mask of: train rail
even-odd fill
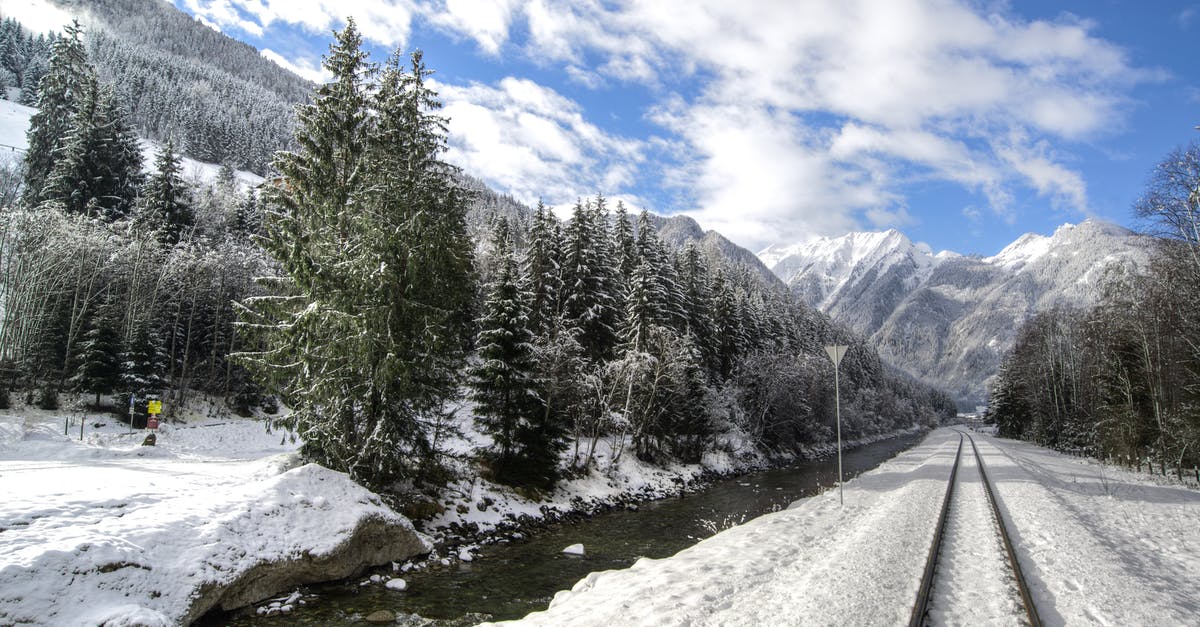
[[[1033,627],[1041,627],[1041,622],[1021,569],[1009,534],[998,506],[994,489],[987,475],[985,466],[973,438],[968,434],[959,431],[960,439],[940,512],[937,521],[933,540],[929,550],[917,598],[910,617],[910,626],[915,627],[928,624],[936,577],[943,557],[943,542],[946,536],[947,520],[956,500],[956,486],[965,441],[969,442],[972,450],[991,515],[1000,543],[1023,607],[1025,621]],[[959,499],[970,498],[962,495]]]

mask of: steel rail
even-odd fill
[[[979,470],[991,508],[998,526],[1000,536],[1022,599],[1031,627],[1041,627],[1042,624],[1023,574],[1005,523],[1000,511],[991,482],[987,475],[982,458],[972,437],[967,434],[974,452]]]
[[[916,602],[913,608],[909,623],[910,627],[919,627],[924,624],[924,619],[926,615],[944,529],[954,488],[956,476],[958,470],[963,444],[963,435],[960,431],[960,440],[949,479],[949,483],[946,491],[930,548]]]

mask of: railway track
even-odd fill
[[[960,438],[917,598],[911,614],[910,626],[946,623],[974,623],[1016,618],[1024,624],[1040,627],[1041,623],[1028,589],[981,457],[970,434],[959,432]],[[972,453],[964,458],[963,450],[968,442]]]

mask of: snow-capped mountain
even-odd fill
[[[788,247],[772,246],[758,255],[802,299],[872,339],[882,357],[919,379],[947,389],[966,406],[981,402],[1004,353],[1012,346],[1019,324],[1035,313],[1053,307],[1085,307],[1096,301],[1096,288],[1107,267],[1114,263],[1144,264],[1148,259],[1150,240],[1120,226],[1087,219],[1078,225],[1062,225],[1053,235],[1025,234],[994,256],[985,258],[963,256],[950,252],[933,253],[926,244],[915,244],[898,231],[855,233]]]

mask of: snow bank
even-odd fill
[[[403,560],[431,549],[428,540],[414,531],[410,522],[381,503],[377,496],[353,483],[347,476],[312,464],[293,468],[295,455],[287,453],[244,460],[280,437],[240,439],[263,426],[257,421],[230,421],[190,430],[181,425],[162,430],[159,447],[139,447],[143,433],[127,436],[120,425],[86,422],[83,442],[78,441],[78,424],[64,437],[62,418],[32,411],[22,416],[0,415],[0,552],[0,625],[184,625],[212,607],[236,608],[300,583],[346,577],[369,565]]]
[[[843,507],[832,490],[728,530],[663,560],[642,559],[629,569],[593,573],[554,598],[549,608],[512,623],[538,625],[612,625],[907,624],[959,436],[946,428],[931,434],[922,444],[847,483]],[[1200,494],[1192,490],[1151,485],[1138,476],[1029,445],[975,435],[1042,618],[1048,624],[1195,624],[1200,597],[1192,583],[1200,576],[1200,539],[1196,533]],[[979,588],[987,585],[982,576],[956,584]]]

